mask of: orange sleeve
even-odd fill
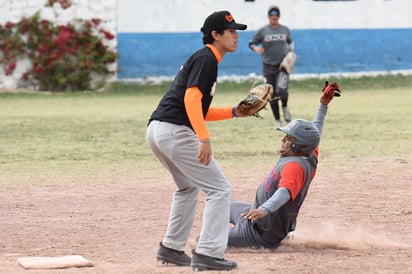
[[[232,109],[232,107],[227,107],[229,108],[209,108],[208,112],[205,118],[207,122],[208,121],[215,121],[228,119],[233,118]]]
[[[316,147],[313,153],[316,158],[318,158],[319,152],[319,147],[320,146]]]
[[[304,172],[303,168],[297,163],[295,162],[291,162],[286,164],[283,168],[281,172],[281,179],[279,183],[279,188],[284,187],[288,189],[290,193],[292,202],[294,200],[299,192],[302,188],[304,183]]]
[[[196,87],[191,87],[186,90],[184,99],[184,103],[187,115],[195,133],[198,136],[199,140],[209,140],[209,135],[203,114],[201,100],[203,96],[200,90]]]

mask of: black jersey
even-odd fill
[[[156,120],[163,121],[175,124],[185,125],[193,129],[185,109],[184,100],[186,89],[195,86],[199,88],[203,95],[202,100],[202,106],[203,116],[205,117],[212,101],[213,92],[215,83],[216,83],[218,70],[218,60],[209,47],[205,46],[205,47],[195,52],[183,65],[173,81],[169,89],[159,103],[156,109],[152,114],[149,121]]]

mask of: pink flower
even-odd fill
[[[106,39],[111,40],[115,38],[115,36],[109,32],[102,29],[99,31],[104,34]]]
[[[93,25],[98,26],[100,24],[101,20],[102,19],[94,18],[92,20],[91,18],[91,23],[92,21]]]
[[[41,54],[44,54],[49,51],[49,45],[45,43],[43,44],[38,48],[38,52]]]
[[[39,22],[43,25],[48,25],[50,22],[48,20],[44,19],[43,19]]]
[[[9,30],[13,28],[14,24],[12,22],[8,21],[5,26],[5,28]]]
[[[30,76],[29,72],[25,72],[22,76],[23,79],[27,81],[27,79],[28,81],[30,77],[29,74]]]
[[[57,36],[57,37],[54,38],[54,42],[58,47],[59,49],[63,51],[66,50],[66,46],[70,41],[71,40],[73,35],[72,31],[68,28],[61,28]]]
[[[72,5],[71,0],[60,0],[60,4],[63,9],[64,9],[68,8]]]
[[[34,66],[33,70],[35,74],[39,74],[43,73],[43,67],[40,65],[38,64]]]
[[[56,3],[60,3],[61,7],[64,9],[65,9],[71,6],[72,4],[71,0],[48,0],[47,4],[45,5],[48,6],[52,6]]]
[[[16,63],[15,62],[11,62],[11,64],[10,62],[5,71],[6,76],[7,75],[11,75],[16,67]]]
[[[16,63],[15,62],[11,62],[8,67],[13,70],[16,68]]]

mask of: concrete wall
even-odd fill
[[[412,17],[409,13],[412,7],[412,0],[368,0],[336,1],[292,0],[256,0],[252,2],[239,0],[72,0],[76,8],[69,13],[59,16],[60,20],[70,21],[74,17],[89,18],[96,17],[106,19],[107,28],[117,33],[117,39],[112,46],[117,47],[120,57],[118,63],[118,79],[143,79],[153,77],[173,77],[179,67],[194,50],[202,47],[200,28],[206,16],[214,11],[223,9],[231,11],[237,21],[248,25],[247,31],[241,31],[239,47],[236,53],[228,53],[221,64],[219,74],[223,76],[240,75],[260,75],[261,71],[260,57],[247,48],[248,41],[257,29],[267,23],[266,11],[269,5],[276,4],[281,8],[281,23],[289,26],[294,37],[298,58],[293,76],[332,73],[338,74],[401,71],[412,71]],[[46,0],[0,0],[0,24],[18,20],[23,16],[29,16],[43,6]],[[11,86],[19,76],[17,68],[12,78],[6,77],[0,68],[0,86]],[[51,12],[44,12],[45,16]]]
[[[119,32],[148,33],[179,32],[198,32],[206,16],[217,10],[230,10],[237,21],[247,23],[249,30],[255,30],[267,22],[266,12],[269,5],[276,4],[281,8],[281,22],[293,29],[352,29],[357,28],[366,29],[371,28],[375,29],[384,28],[412,28],[412,21],[409,11],[412,7],[412,0],[375,0],[331,1],[296,0],[256,0],[252,3],[242,0],[118,0],[118,27]]]
[[[412,44],[412,17],[406,12],[412,8],[412,0],[366,0],[344,1],[282,0],[275,1],[259,0],[248,2],[241,0],[175,0],[171,1],[155,0],[150,1],[120,0],[118,7],[118,39],[120,56],[119,63],[119,79],[142,78],[163,76],[172,77],[180,66],[193,51],[202,46],[200,29],[205,17],[214,11],[225,9],[231,11],[237,21],[248,24],[248,30],[240,33],[240,42],[237,52],[227,54],[220,66],[219,74],[224,76],[237,75],[260,75],[261,71],[260,57],[247,48],[248,41],[256,30],[268,22],[266,12],[269,5],[276,4],[281,8],[280,22],[290,27],[294,38],[298,58],[293,76],[326,73],[338,73],[336,74],[408,70],[412,69],[412,53],[409,49]]]

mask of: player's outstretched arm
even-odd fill
[[[322,89],[322,93],[320,97],[320,105],[315,116],[313,120],[314,125],[316,126],[320,133],[321,135],[322,133],[324,120],[327,112],[329,103],[333,100],[334,97],[340,96],[341,92],[337,83],[328,84],[326,80],[324,88]]]

